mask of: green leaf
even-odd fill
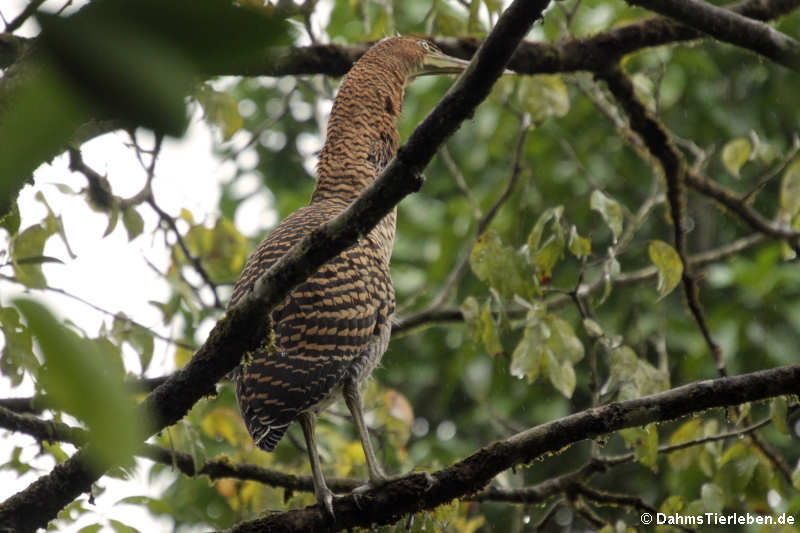
[[[702,419],[694,418],[683,424],[671,435],[669,442],[672,445],[688,442],[703,437]],[[689,467],[699,455],[702,451],[702,447],[698,446],[692,446],[684,449],[671,452],[667,455],[670,466],[677,470],[683,470]]]
[[[203,84],[195,94],[197,100],[203,108],[205,117],[208,122],[220,128],[223,135],[224,140],[229,140],[242,126],[244,121],[238,111],[238,102],[231,94],[214,90],[209,84]]]
[[[576,382],[576,378],[572,362],[568,360],[564,360],[560,361],[556,358],[551,349],[546,349],[546,371],[552,385],[567,398],[571,398],[575,388]]]
[[[533,253],[539,249],[545,228],[549,222],[553,221],[554,225],[558,223],[563,213],[563,206],[558,206],[546,209],[538,218],[527,239],[527,244],[532,257]]]
[[[529,112],[534,123],[539,123],[552,116],[557,117],[564,117],[570,110],[570,101],[567,88],[560,74],[527,76],[521,79],[519,91],[520,105]]]
[[[611,352],[611,368],[608,382],[603,387],[604,392],[618,391],[618,399],[621,401],[633,399],[646,395],[664,391],[669,388],[669,376],[666,372],[655,368],[648,362],[639,358],[634,350],[625,345],[614,348]]]
[[[582,259],[591,255],[591,243],[588,238],[583,237],[578,234],[576,226],[572,225],[569,235],[568,242],[568,248],[570,252],[578,258]]]
[[[126,504],[144,506],[154,515],[170,515],[173,511],[172,507],[167,502],[160,499],[144,495],[140,496],[131,496],[123,498],[115,503],[114,505],[121,504]]]
[[[667,515],[670,515],[678,513],[683,510],[686,504],[682,497],[677,495],[672,495],[667,498],[662,504],[659,509],[659,511]]]
[[[590,337],[595,338],[600,338],[605,334],[600,324],[594,320],[589,318],[585,318],[582,322],[584,328],[586,332]]]
[[[43,192],[39,191],[35,195],[35,199],[44,205],[48,213],[47,215],[42,223],[47,230],[59,235],[66,248],[67,252],[72,259],[76,259],[76,256],[72,251],[64,229],[61,217],[56,215],[45,198]]]
[[[69,138],[78,126],[86,121],[88,115],[85,105],[63,77],[45,59],[41,58],[30,66],[24,76],[17,77],[15,83],[8,87],[4,100],[15,104],[4,107],[0,117],[0,201],[0,214],[10,210],[24,179],[28,179],[38,166],[64,150]],[[12,227],[19,224],[13,221],[13,214],[8,224]]]
[[[41,266],[41,262],[25,263],[28,259],[35,257],[44,257],[43,253],[45,242],[54,232],[40,224],[29,227],[19,234],[12,240],[11,249],[11,258],[16,279],[27,286],[34,288],[44,288],[47,284]],[[24,262],[19,263],[20,259]]]
[[[534,294],[537,288],[533,276],[525,272],[525,264],[521,256],[512,248],[503,244],[498,234],[492,230],[477,238],[470,256],[470,264],[475,275],[482,281],[498,291],[500,295],[506,298],[512,298],[515,294],[525,298]]]
[[[547,339],[547,343],[557,358],[558,360],[573,363],[579,362],[584,356],[584,347],[582,343],[578,338],[570,323],[556,315],[552,314],[547,314],[544,321],[549,331],[549,335]]]
[[[773,399],[770,405],[770,417],[776,429],[785,435],[789,435],[790,433],[787,423],[788,405],[787,398],[784,396],[780,396]]]
[[[100,524],[91,524],[80,529],[77,533],[97,533],[102,530],[103,526]]]
[[[113,519],[109,519],[110,524],[116,533],[140,533],[138,529],[127,525],[122,522]]]
[[[560,222],[563,211],[563,206],[558,206],[546,210],[538,219],[527,240],[530,261],[535,267],[540,281],[549,279],[552,273],[552,269],[563,256],[565,241],[564,229]],[[541,242],[546,226],[551,222],[552,232],[543,245]]]
[[[102,355],[93,344],[67,328],[40,304],[28,299],[18,299],[13,302],[21,312],[38,342],[46,363],[40,373],[40,384],[56,405],[86,423],[90,432],[99,466],[120,463],[130,458],[142,436],[141,420],[123,384],[123,376],[120,363],[115,363]]]
[[[712,483],[704,483],[701,488],[701,498],[704,509],[706,512],[717,513],[721,512],[724,507],[725,501],[725,493],[720,487]]]
[[[619,238],[623,229],[623,215],[621,205],[615,200],[607,196],[600,190],[594,190],[591,195],[590,200],[590,208],[599,212],[604,220],[611,230],[615,241]]]
[[[495,320],[491,310],[491,300],[487,299],[483,306],[480,306],[476,298],[472,297],[468,297],[461,305],[461,310],[465,320],[476,343],[482,343],[489,354],[493,356],[497,356],[503,354],[504,350],[499,337],[499,331]]]
[[[11,381],[12,386],[18,386],[22,381],[26,371],[35,375],[40,366],[38,360],[33,352],[33,342],[30,330],[21,323],[19,314],[16,309],[9,307],[0,307],[0,328],[5,340],[0,356],[0,369],[5,377]]]
[[[482,332],[481,337],[484,344],[489,354],[493,356],[498,356],[503,354],[504,350],[500,341],[498,329],[491,311],[491,300],[486,299],[479,318]]]
[[[793,487],[797,490],[800,490],[800,463],[798,463],[798,464],[795,468],[792,473],[792,483]]]
[[[0,227],[5,228],[12,238],[16,235],[20,226],[20,215],[17,202],[13,202],[9,210],[0,217]]]
[[[800,211],[800,157],[793,160],[791,164],[785,170],[781,184],[780,195],[780,209],[783,217],[788,221],[792,220]]]
[[[721,153],[721,158],[724,166],[731,174],[738,178],[740,175],[739,171],[748,160],[751,152],[751,143],[747,138],[741,137],[730,140],[724,147]]]
[[[522,338],[513,352],[510,367],[510,374],[518,378],[525,379],[531,384],[539,374],[544,363],[544,338],[542,332],[541,323],[544,313],[543,307],[528,310],[526,321],[526,327]]]
[[[242,269],[247,259],[250,248],[247,238],[238,231],[231,221],[225,218],[219,218],[212,229],[208,229],[201,225],[193,226],[184,237],[184,241],[193,255],[200,258],[205,269],[212,280],[218,283],[235,281]],[[179,245],[175,244],[172,250],[181,261],[187,261]]]
[[[754,448],[748,444],[742,441],[737,441],[727,448],[718,462],[718,470],[713,480],[717,486],[730,488],[737,492],[745,489],[751,481],[756,468],[759,463],[759,458]]]
[[[657,288],[659,295],[659,300],[663,298],[671,292],[680,282],[683,271],[683,264],[677,252],[668,244],[659,240],[654,240],[649,244],[648,251],[651,260],[656,267],[658,272],[658,279]]]
[[[122,212],[123,223],[128,236],[129,242],[133,240],[143,232],[144,224],[144,220],[138,212],[133,206],[126,206]]]
[[[658,432],[655,424],[649,424],[644,427],[627,428],[619,431],[628,448],[634,452],[635,459],[655,472],[657,471],[658,448]]]
[[[21,265],[42,264],[46,263],[50,263],[65,264],[60,259],[52,257],[46,256],[34,256],[32,257],[27,257],[21,258],[16,260],[16,264]]]
[[[128,127],[143,126],[171,135],[180,135],[189,122],[184,101],[197,79],[220,73],[241,71],[268,52],[268,46],[288,42],[288,24],[276,17],[268,17],[263,10],[255,10],[224,0],[174,0],[166,3],[155,0],[139,0],[133,3],[123,0],[106,0],[92,3],[67,18],[38,11],[37,19],[42,27],[40,38],[43,47],[80,92],[100,113],[119,119]]]
[[[102,237],[104,238],[111,234],[114,230],[118,222],[119,216],[119,206],[117,202],[114,202],[111,207],[107,212],[108,218],[108,223]]]

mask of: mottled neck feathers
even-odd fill
[[[350,202],[375,178],[396,153],[399,140],[396,123],[402,109],[404,90],[409,73],[414,66],[413,59],[406,57],[398,49],[397,38],[384,41],[370,49],[350,70],[343,81],[334,102],[327,129],[326,142],[319,156],[317,185],[312,196],[311,202],[334,199]]]

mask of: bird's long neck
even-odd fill
[[[325,145],[321,151],[317,170],[318,180],[310,202],[335,201],[349,204],[368,184],[372,182],[397,151],[398,139],[396,120],[401,111],[406,74],[380,58],[359,61],[346,76],[335,99],[328,125]]]

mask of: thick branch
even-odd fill
[[[800,71],[800,43],[765,24],[748,18],[725,8],[715,6],[702,0],[626,0],[631,4],[640,6],[674,19],[717,39],[755,52],[792,70]]]
[[[613,403],[590,409],[535,427],[493,444],[444,469],[429,475],[415,473],[354,497],[350,495],[335,501],[335,524],[319,506],[308,507],[243,523],[231,529],[228,533],[244,533],[282,531],[325,532],[396,522],[401,516],[437,507],[454,499],[471,495],[479,491],[497,474],[515,465],[528,463],[547,453],[554,453],[574,443],[630,427],[666,421],[715,407],[724,407],[800,391],[800,365],[792,365],[738,376],[698,382],[634,400]]]
[[[268,336],[270,311],[321,265],[354,243],[360,236],[368,233],[401,199],[422,186],[421,173],[446,138],[451,135],[487,96],[518,44],[547,5],[547,0],[516,0],[505,12],[474,58],[470,66],[436,107],[415,130],[375,182],[369,187],[341,214],[309,234],[256,281],[254,289],[217,323],[206,342],[186,365],[150,394],[141,405],[140,417],[150,421],[149,434],[179,421],[200,397],[215,394],[215,383],[235,367],[244,355],[258,348]],[[90,444],[24,490],[0,505],[0,526],[8,524],[19,531],[30,531],[43,526],[63,507],[91,486],[102,474],[103,468],[90,467],[91,448]]]

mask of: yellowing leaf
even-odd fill
[[[796,158],[787,168],[784,174],[781,185],[780,194],[780,208],[782,213],[787,220],[793,219],[800,211],[800,158]]]
[[[590,208],[599,212],[604,220],[611,230],[615,241],[618,239],[622,232],[623,226],[623,215],[621,205],[615,200],[607,196],[600,190],[594,190],[591,195],[590,200]]]
[[[619,431],[626,444],[634,453],[636,460],[648,467],[655,472],[657,470],[658,448],[658,432],[655,424],[649,424],[643,428],[637,427],[624,429]]]
[[[563,256],[565,241],[564,229],[560,222],[563,211],[563,206],[558,206],[546,210],[538,219],[527,240],[530,261],[535,267],[540,280],[550,278],[552,269]],[[552,221],[551,234],[541,245],[542,238],[547,224]]]
[[[562,117],[567,114],[570,108],[569,94],[560,74],[538,75],[523,78],[520,82],[520,103],[525,110],[529,112],[534,122],[540,122],[551,116]]]
[[[538,218],[528,237],[527,242],[530,252],[532,253],[539,249],[544,230],[548,222],[553,221],[555,225],[558,223],[563,213],[563,206],[560,205],[555,207],[546,209]]]
[[[538,314],[536,311],[528,311],[528,325],[525,330],[522,338],[512,354],[510,369],[512,375],[521,379],[526,379],[528,383],[532,383],[538,375],[542,367],[544,355],[544,339],[542,335],[542,330],[539,323]]]
[[[474,297],[469,297],[462,303],[461,310],[463,315],[468,325],[474,340],[479,343],[483,344],[490,355],[496,356],[504,353],[504,349],[500,340],[498,328],[491,310],[490,300],[486,301],[482,307]]]
[[[773,399],[770,406],[770,417],[776,429],[785,435],[789,435],[790,434],[787,422],[787,418],[788,408],[786,396],[780,396]]]
[[[685,502],[681,496],[676,495],[672,495],[667,498],[662,504],[659,509],[663,513],[667,515],[671,515],[679,512],[685,507]]]
[[[576,377],[572,363],[568,360],[558,361],[552,351],[548,349],[546,352],[547,373],[550,381],[553,386],[567,398],[571,398],[575,388],[576,382]]]
[[[603,393],[617,391],[617,398],[622,401],[633,399],[646,395],[664,391],[669,388],[669,376],[667,372],[656,368],[647,361],[639,358],[634,350],[628,346],[623,345],[613,349],[611,353],[611,367],[608,381],[603,388]]]
[[[499,333],[493,316],[491,310],[490,300],[487,300],[482,309],[480,316],[481,330],[482,334],[481,336],[485,346],[490,355],[495,356],[501,355],[504,351],[499,337]]]
[[[196,94],[197,100],[203,108],[206,119],[212,124],[219,127],[225,140],[229,140],[237,130],[241,128],[244,122],[238,111],[238,102],[231,94],[214,90],[210,85],[204,84]]]
[[[556,315],[552,314],[547,314],[545,318],[545,322],[549,330],[549,335],[547,343],[558,360],[576,363],[582,359],[584,355],[584,348],[582,343],[576,335],[570,323]]]
[[[143,232],[144,220],[135,208],[136,207],[128,206],[122,210],[123,223],[128,236],[128,240],[131,241],[141,234]]]
[[[34,288],[42,288],[46,286],[46,282],[40,262],[25,263],[25,259],[33,257],[42,257],[45,242],[54,232],[41,225],[33,225],[20,233],[12,240],[11,256],[15,277],[26,286]]]
[[[249,250],[249,245],[246,237],[237,230],[230,220],[223,218],[219,218],[212,229],[199,225],[193,226],[187,233],[184,239],[191,253],[201,259],[202,263],[212,280],[219,282],[233,281],[240,273],[247,258]],[[172,247],[175,255],[183,260],[186,260],[180,248],[177,244]]]
[[[591,255],[591,242],[586,238],[579,235],[575,226],[573,225],[570,230],[568,241],[568,248],[571,253],[580,259]]]
[[[659,240],[655,240],[650,243],[648,249],[649,257],[656,267],[658,271],[658,281],[657,288],[659,295],[659,300],[667,295],[677,286],[681,279],[683,271],[683,265],[677,252],[668,244]]]
[[[680,426],[670,437],[669,442],[672,445],[691,441],[703,436],[702,425],[702,421],[698,418],[694,418]],[[684,449],[675,451],[668,454],[669,465],[677,470],[687,469],[702,452],[702,447],[698,446],[692,446]]]
[[[722,162],[727,170],[737,178],[740,176],[739,171],[748,160],[751,152],[751,143],[747,138],[741,137],[729,141],[723,148],[721,155]]]

